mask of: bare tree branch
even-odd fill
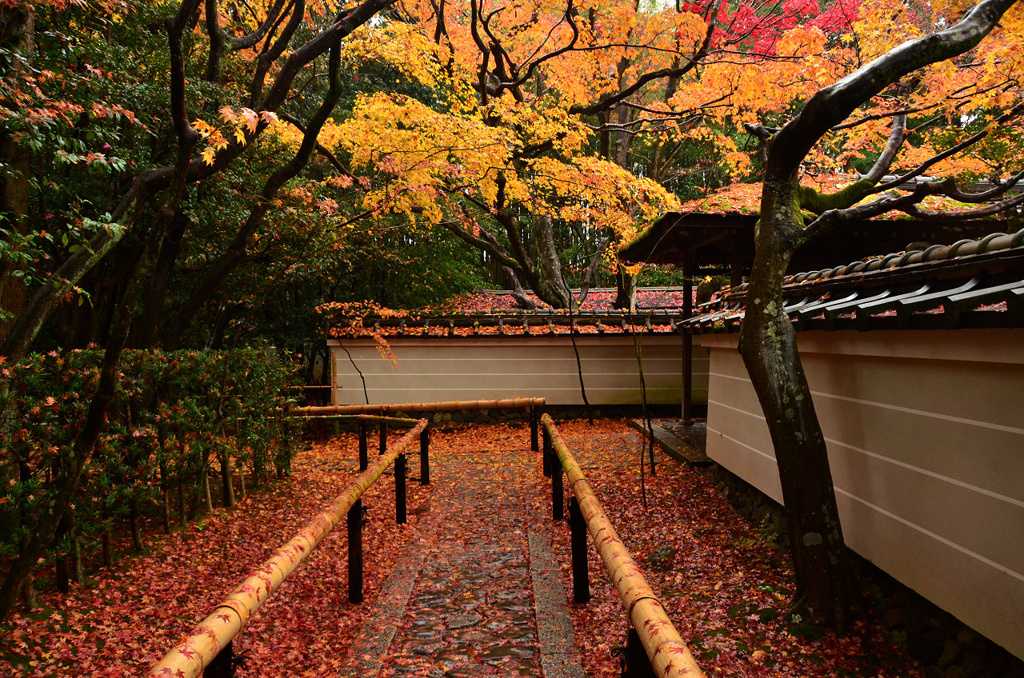
[[[884,177],[905,140],[907,135],[907,114],[901,114],[894,117],[892,131],[882,152],[868,173],[860,177],[875,184]]]
[[[960,152],[984,139],[990,133],[986,129],[943,151],[928,159],[913,170],[890,181],[877,185],[870,193],[878,193],[895,188],[909,180],[922,175],[929,168],[947,158]],[[996,123],[1003,123],[1021,114],[1024,110],[1024,104],[1019,104],[995,120]]]

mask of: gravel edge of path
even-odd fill
[[[566,597],[559,570],[547,541],[543,536],[530,532],[528,536],[530,555],[530,567],[533,584],[538,637],[544,678],[585,678],[574,636],[573,627],[566,602]]]

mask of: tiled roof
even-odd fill
[[[977,240],[962,240],[948,246],[939,245],[867,259],[828,269],[788,276],[783,287],[785,307],[797,330],[884,329],[952,329],[966,327],[1024,327],[1024,228],[1012,234],[996,233]],[[721,293],[719,300],[700,307],[692,318],[683,323],[687,333],[737,332],[744,313],[747,284]]]
[[[399,315],[374,315],[355,317],[338,314],[331,316],[329,334],[333,337],[365,337],[369,336],[394,337],[543,336],[568,335],[571,327],[575,334],[618,335],[636,332],[660,334],[682,332],[678,325],[683,316],[683,288],[645,288],[637,290],[637,311],[633,313],[609,308],[615,297],[615,290],[602,289],[592,290],[582,308],[573,312],[553,309],[539,302],[537,311],[518,310],[510,292],[494,290],[459,296],[443,306]]]

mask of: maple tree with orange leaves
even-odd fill
[[[743,173],[750,162],[726,127],[727,113],[780,109],[809,88],[759,88],[752,78],[736,76],[764,66],[765,77],[794,76],[823,46],[826,29],[836,36],[848,29],[856,4],[843,2],[824,12],[812,3],[788,3],[778,8],[757,1],[730,8],[720,2],[671,4],[565,3],[544,6],[529,0],[495,3],[472,1],[466,7],[415,1],[399,5],[411,22],[381,26],[377,40],[403,44],[405,49],[381,54],[431,90],[433,101],[383,92],[358,100],[352,117],[341,125],[336,143],[351,156],[354,169],[372,172],[366,207],[405,215],[410,222],[440,223],[502,266],[510,288],[528,287],[544,302],[559,309],[578,305],[566,285],[561,251],[567,242],[583,243],[585,281],[602,262],[616,271],[613,244],[628,240],[666,210],[677,208],[677,197],[663,186],[691,168],[679,167],[684,149],[702,145],[732,173]],[[634,290],[629,276],[619,275],[619,307],[632,307]],[[822,68],[816,83],[836,71]],[[530,306],[525,295],[516,293],[521,304]]]

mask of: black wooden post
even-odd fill
[[[624,675],[629,678],[657,678],[646,652],[643,646],[638,633],[635,628],[630,627],[628,630],[625,659],[626,661],[626,669]]]
[[[394,467],[395,483],[396,521],[399,525],[406,523],[407,516],[406,505],[406,469],[407,463],[405,454],[403,453],[396,458]]]
[[[692,368],[692,335],[683,333],[682,337],[683,341],[683,382],[681,418],[683,426],[692,426],[692,379],[693,375]],[[683,315],[684,319],[692,318],[692,278],[694,267],[692,256],[688,254],[684,259],[684,294]]]
[[[235,674],[234,669],[234,661],[232,641],[229,641],[227,645],[219,652],[203,671],[203,678],[233,678]]]
[[[557,459],[552,454],[552,520],[562,520],[564,515],[563,468]]]
[[[363,599],[363,563],[362,540],[363,512],[362,500],[355,500],[347,515],[348,541],[348,577],[349,597],[350,603],[361,603]]]
[[[545,477],[551,477],[552,471],[552,443],[550,434],[546,426],[543,430],[543,449],[542,453],[543,473]]]
[[[383,455],[386,451],[387,445],[387,424],[382,421],[379,425],[379,455]]]
[[[360,419],[358,423],[359,441],[359,457],[360,471],[365,471],[368,467],[368,451],[367,428],[366,422],[364,420]]]
[[[585,603],[590,600],[590,596],[586,522],[575,496],[571,496],[569,503],[569,523],[571,538],[571,548],[574,600],[578,603]]]
[[[539,439],[538,435],[539,419],[539,415],[537,407],[530,405],[530,412],[531,436],[531,450],[535,452],[539,450]]]
[[[420,481],[421,485],[428,485],[430,481],[429,454],[429,428],[424,428],[420,435]]]

